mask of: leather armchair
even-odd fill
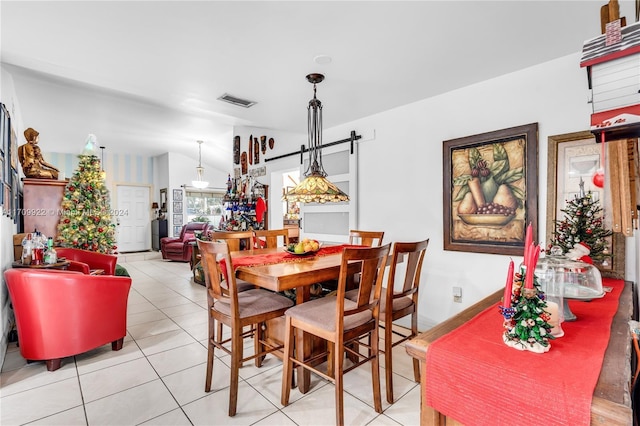
[[[85,275],[77,272],[25,269],[7,269],[4,274],[15,315],[20,350],[23,357],[28,360],[45,360],[48,371],[53,371],[61,367],[61,359],[85,352],[111,342],[113,350],[121,350],[126,332],[127,303],[131,282],[131,277],[100,275]]]
[[[193,247],[190,243],[195,243],[196,239],[194,232],[197,231],[201,231],[205,233],[209,230],[209,226],[208,222],[191,222],[183,226],[179,237],[165,237],[161,239],[161,248],[162,258],[165,259],[184,262],[190,261]]]
[[[84,274],[90,274],[92,270],[103,269],[105,275],[114,275],[117,261],[117,256],[73,248],[67,248],[57,247],[55,248],[58,258],[64,257],[71,262],[67,270],[82,272]]]

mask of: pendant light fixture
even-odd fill
[[[203,177],[204,169],[201,164],[201,146],[203,142],[204,141],[198,140],[197,142],[199,146],[199,162],[197,168],[196,166],[197,180],[192,180],[192,186],[196,188],[202,189],[207,187],[209,183],[209,182],[203,180]]]
[[[306,79],[313,84],[314,95],[308,106],[308,144],[309,162],[308,167],[304,174],[305,178],[297,185],[282,197],[289,202],[318,203],[349,201],[349,197],[336,186],[326,179],[327,173],[324,171],[322,163],[322,104],[316,97],[316,85],[324,80],[324,75],[315,73],[306,76]]]
[[[101,154],[101,166],[100,175],[102,179],[106,179],[106,173],[104,169],[104,152],[105,146],[100,146]]]

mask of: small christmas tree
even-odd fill
[[[535,274],[533,289],[523,288],[523,283],[527,273],[533,272],[515,273],[512,298],[513,302],[512,315],[509,322],[505,323],[506,330],[504,334],[503,339],[508,346],[518,349],[541,353],[546,352],[550,349],[550,340],[555,339],[551,334],[552,325],[548,322],[552,318],[548,312],[545,294],[541,290]]]
[[[526,237],[524,255],[524,263],[521,271],[514,273],[513,261],[511,261],[508,272],[503,301],[500,310],[504,318],[503,326],[505,330],[502,337],[505,344],[510,347],[520,350],[525,350],[537,353],[543,353],[550,350],[550,340],[555,339],[551,334],[552,327],[550,323],[551,316],[547,309],[546,297],[539,284],[534,272],[540,252],[540,246],[533,244],[531,224],[528,226]]]
[[[609,256],[607,252],[607,243],[606,238],[612,235],[611,231],[604,228],[603,223],[603,211],[598,201],[594,199],[593,195],[591,191],[585,194],[584,189],[584,183],[581,179],[580,184],[580,193],[572,200],[567,202],[567,207],[561,210],[565,215],[565,219],[556,221],[556,225],[550,246],[558,245],[566,255],[576,244],[583,243],[589,247],[590,251],[589,255],[593,260],[601,262]]]
[[[100,161],[96,155],[86,155],[79,155],[79,165],[65,188],[62,203],[63,214],[58,225],[57,244],[63,247],[70,247],[110,254],[116,250],[115,241],[115,226],[112,222],[109,192],[104,183],[104,174],[100,169]]]

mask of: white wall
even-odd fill
[[[538,234],[536,240],[547,242],[545,234],[546,212],[547,136],[588,130],[591,111],[587,102],[587,79],[585,70],[579,67],[580,54],[576,53],[547,63],[392,110],[324,131],[324,140],[338,139],[353,128],[362,133],[375,133],[375,139],[360,143],[359,186],[359,228],[364,229],[384,229],[386,242],[431,238],[424,265],[420,296],[420,321],[422,326],[437,323],[459,312],[504,285],[509,256],[448,251],[443,250],[443,141],[450,139],[536,122],[539,126],[538,173]],[[632,254],[627,279],[636,280],[637,255]],[[452,303],[452,289],[455,285],[462,287],[462,303]],[[516,264],[523,259],[515,257]]]
[[[352,129],[365,136],[359,144],[359,177],[360,185],[358,226],[363,229],[385,229],[385,241],[413,240],[428,237],[430,244],[423,271],[420,310],[421,328],[441,321],[457,313],[503,285],[508,261],[508,256],[447,251],[443,251],[442,141],[534,122],[539,124],[538,240],[545,241],[546,205],[547,136],[569,133],[588,129],[591,111],[587,103],[586,72],[579,67],[579,52],[566,57],[458,90],[325,130],[323,140],[329,142],[347,137]],[[172,202],[172,190],[190,182],[195,176],[194,160],[178,154],[168,154],[168,159],[161,158],[156,163],[166,164],[167,170],[153,173],[156,188],[168,187],[168,203]],[[301,144],[306,144],[306,136],[265,129],[265,134],[275,135],[276,147],[267,153],[267,158],[298,150]],[[636,236],[627,242],[627,279],[635,281],[640,274],[637,256],[640,251],[639,234],[636,230]],[[276,190],[270,181],[272,171],[293,169],[299,165],[299,155],[265,163],[268,172],[261,182]],[[1,217],[0,222],[3,238],[0,254],[4,267],[10,263],[10,244],[4,236],[15,232],[12,223]],[[215,187],[224,187],[228,171],[214,170],[205,164],[206,179]],[[452,286],[460,286],[463,290],[462,304],[452,303]],[[6,328],[6,290],[3,286],[0,312]],[[243,140],[247,141],[249,128],[243,128]],[[0,352],[7,346],[0,344]],[[6,340],[6,329],[1,336]],[[270,199],[278,198],[272,192]],[[8,81],[3,74],[2,83]],[[522,259],[515,256],[517,264]]]
[[[2,284],[0,287],[0,370],[6,354],[8,333],[10,329],[10,324],[13,320],[13,316],[9,307],[10,301],[7,288],[4,279],[4,271],[10,268],[13,260],[13,240],[12,236],[17,232],[17,227],[13,222],[13,220],[3,214],[0,214],[0,266],[3,273],[0,280]],[[12,125],[19,129],[24,129],[19,103],[16,95],[13,80],[10,74],[6,72],[3,68],[0,68],[0,100],[7,107],[11,117]]]
[[[537,122],[539,127],[538,168],[538,233],[536,240],[547,243],[549,238],[545,235],[546,215],[547,140],[549,136],[588,130],[591,110],[587,102],[587,72],[579,66],[580,52],[517,72],[325,130],[323,136],[325,142],[344,139],[354,130],[363,137],[359,144],[359,188],[358,225],[360,229],[384,229],[386,242],[430,238],[422,279],[420,297],[420,329],[447,319],[504,285],[509,256],[448,251],[443,250],[443,141],[456,138]],[[627,279],[635,282],[640,275],[637,257],[639,233],[627,241]],[[306,135],[284,134],[270,157],[298,150],[301,143],[306,145]],[[276,190],[270,179],[273,172],[298,167],[299,155],[267,163],[266,183]],[[462,303],[453,303],[452,289],[455,285],[463,288]],[[241,129],[233,134],[243,134],[243,141],[249,140],[247,130]],[[518,264],[522,257],[513,257]]]

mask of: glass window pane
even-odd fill
[[[202,219],[206,219],[215,226],[220,222],[223,210],[223,202],[224,192],[215,192],[187,191],[186,195],[187,207],[187,221],[192,221],[197,218]]]

